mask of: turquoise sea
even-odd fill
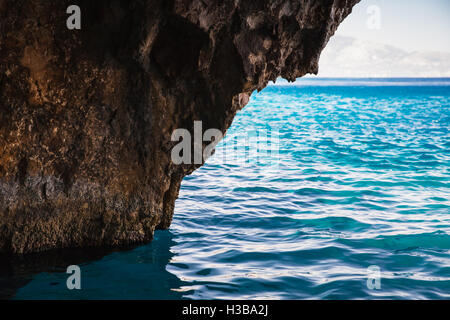
[[[102,299],[360,299],[450,299],[450,79],[308,79],[291,85],[281,83],[254,94],[248,106],[239,112],[226,137],[206,165],[184,180],[170,231],[157,231],[153,243],[127,250],[96,254],[79,253],[62,257],[34,256],[35,264],[19,259],[3,278],[3,291],[8,283],[11,298]],[[65,264],[80,264],[82,290],[67,290]],[[60,257],[65,262],[53,264]]]

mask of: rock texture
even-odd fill
[[[155,229],[169,227],[182,178],[196,169],[199,165],[174,165],[170,157],[172,131],[178,128],[193,129],[194,120],[203,120],[203,129],[217,128],[225,132],[230,125],[236,112],[246,104],[252,91],[263,89],[269,81],[281,76],[289,80],[317,71],[320,53],[338,26],[358,0],[98,0],[0,0],[0,251],[22,253],[47,250],[52,248],[127,245],[151,240]],[[82,30],[68,30],[66,9],[73,3],[81,7]]]

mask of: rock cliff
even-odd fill
[[[178,128],[193,130],[194,121],[202,120],[204,129],[213,128],[226,132],[238,110],[244,107],[253,91],[263,89],[269,81],[281,77],[293,80],[307,73],[317,73],[319,55],[338,26],[359,0],[123,0],[0,0],[0,251],[19,253],[42,251],[54,248],[127,245],[151,240],[155,229],[169,227],[181,182],[184,176],[193,172],[199,165],[175,165],[171,160],[171,133]],[[70,15],[65,11],[73,3],[81,8],[81,29],[68,30],[66,23]]]

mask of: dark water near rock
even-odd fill
[[[15,262],[0,277],[1,293],[17,299],[36,298],[70,299],[74,298],[211,299],[297,299],[424,298],[450,299],[450,81],[444,79],[420,80],[335,80],[303,80],[300,86],[272,86],[253,96],[250,104],[238,114],[224,141],[206,165],[184,180],[172,227],[167,231],[157,231],[153,243],[125,251],[103,252],[71,260],[70,253],[58,263],[37,266],[27,261]],[[82,272],[82,290],[67,291],[65,265],[80,264]],[[378,268],[380,289],[367,286],[370,267]],[[267,135],[269,143],[261,143]]]

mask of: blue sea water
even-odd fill
[[[337,79],[319,80],[305,79],[294,85],[271,86],[253,95],[248,106],[239,112],[225,138],[207,164],[183,181],[172,226],[168,231],[156,231],[154,242],[131,250],[115,252],[96,260],[82,263],[82,290],[66,290],[67,274],[58,270],[32,275],[28,282],[16,291],[14,298],[59,298],[218,299],[450,299],[450,79],[395,79],[371,80]],[[270,144],[246,143],[256,133],[260,140],[267,133]],[[372,287],[378,275],[370,272],[375,267],[379,272],[379,289]],[[226,147],[228,143],[235,147],[234,151]]]

